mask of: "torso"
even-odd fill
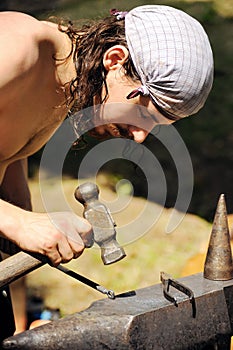
[[[68,62],[55,61],[52,56],[55,52],[59,58],[63,58],[67,56],[71,48],[71,44],[66,34],[59,32],[56,25],[39,22],[30,17],[26,17],[29,22],[28,27],[32,26],[36,33],[36,43],[32,42],[38,50],[38,56],[33,63],[29,62],[29,68],[25,69],[22,74],[18,74],[8,94],[1,101],[1,88],[0,91],[0,184],[6,168],[13,160],[24,158],[32,154],[42,147],[66,117],[68,110],[65,101],[64,84],[70,81],[75,75],[75,70],[71,58]],[[18,22],[25,21],[25,18],[21,18],[19,14],[16,14]],[[14,20],[14,14],[9,13],[9,21]]]

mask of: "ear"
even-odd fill
[[[122,66],[126,61],[129,55],[128,49],[125,46],[121,45],[115,45],[110,48],[104,53],[103,60],[103,64],[105,68],[107,71],[112,70],[119,68],[123,67]]]

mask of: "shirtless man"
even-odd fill
[[[30,208],[30,196],[27,187],[24,165],[26,157],[40,149],[64,120],[68,111],[63,90],[63,86],[75,76],[75,69],[71,60],[62,64],[54,62],[53,56],[63,56],[69,53],[71,44],[67,36],[45,22],[40,22],[35,19],[24,14],[9,12],[0,14],[0,23],[1,31],[0,40],[1,48],[0,53],[1,57],[0,99],[0,182],[3,182],[2,190],[4,197],[26,209]],[[47,255],[54,265],[68,261],[80,255],[84,248],[83,240],[78,236],[90,233],[91,229],[90,224],[81,218],[67,218],[65,223],[74,234],[73,240],[67,237],[54,226],[47,215],[28,212],[17,207],[0,199],[0,230],[3,236],[9,239],[24,249]],[[6,178],[12,171],[14,175],[14,182],[9,186]]]
[[[26,182],[25,165],[27,157],[41,148],[49,139],[64,120],[71,109],[78,110],[94,105],[102,104],[103,108],[97,116],[94,133],[99,136],[128,137],[142,143],[156,124],[169,124],[177,120],[197,112],[203,105],[211,88],[213,77],[213,65],[212,54],[208,39],[201,25],[194,19],[181,11],[165,6],[148,5],[137,8],[127,13],[114,11],[113,16],[78,30],[71,25],[61,28],[50,22],[39,21],[25,14],[13,12],[0,12],[0,179],[2,196],[5,200],[0,200],[0,230],[2,236],[17,244],[22,249],[45,254],[55,266],[62,262],[66,262],[81,255],[92,229],[88,222],[72,213],[59,213],[62,224],[62,231],[53,225],[47,213],[33,213],[24,209],[30,209],[30,196]],[[119,109],[111,109],[111,103],[122,103]],[[135,107],[143,106],[143,114],[139,107],[135,114]]]
[[[0,209],[0,227],[1,235],[15,243],[23,249],[37,252],[47,255],[53,265],[68,261],[79,256],[84,249],[85,236],[91,232],[91,226],[87,221],[70,213],[61,214],[61,218],[64,222],[64,230],[69,236],[59,231],[46,214],[31,213],[30,195],[27,183],[27,156],[35,152],[45,143],[67,115],[67,108],[64,99],[63,84],[72,79],[75,74],[72,62],[68,62],[63,65],[56,64],[52,58],[53,54],[66,54],[70,49],[71,45],[67,36],[48,24],[39,21],[23,14],[7,12],[9,13],[0,13],[0,25],[1,29],[0,42],[1,47],[0,54],[1,60],[0,72],[0,182]],[[15,318],[17,332],[24,330],[26,326],[24,278],[13,286],[13,296],[21,297],[13,307],[17,307]],[[4,296],[0,295],[0,303],[3,316],[0,320],[0,340],[14,333],[14,323],[9,302]],[[54,107],[62,105],[59,109]],[[73,239],[70,238],[72,233]]]

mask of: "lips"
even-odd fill
[[[101,129],[97,127],[88,132],[91,136],[101,140],[111,138],[111,137],[133,139],[133,135],[131,133],[128,128],[124,128],[117,124],[109,124],[102,126]]]

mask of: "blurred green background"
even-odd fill
[[[212,221],[217,200],[220,193],[225,193],[229,213],[233,213],[233,130],[232,126],[233,110],[232,68],[233,46],[233,0],[193,1],[178,1],[174,0],[160,1],[127,1],[119,0],[113,1],[91,0],[56,0],[52,1],[34,0],[1,0],[0,10],[13,10],[22,11],[33,15],[40,19],[46,19],[50,16],[64,17],[73,20],[92,18],[97,18],[108,15],[111,8],[130,9],[136,6],[146,4],[160,4],[173,6],[184,10],[199,20],[207,31],[213,50],[215,62],[215,76],[214,85],[205,107],[195,116],[177,122],[175,126],[182,137],[189,151],[192,160],[194,172],[194,189],[189,211],[206,219]],[[120,178],[128,178],[134,185],[135,195],[146,196],[146,189],[143,184],[143,174],[136,172],[134,167],[124,161],[116,161],[107,163],[103,170],[109,177],[109,185],[113,187]],[[170,208],[174,205],[177,193],[176,178],[176,170],[166,151],[159,142],[152,142],[149,136],[145,143],[156,155],[166,174],[168,190],[166,206]],[[85,151],[77,152],[72,152],[68,155],[65,168],[65,172],[70,175],[76,174],[78,165],[85,153],[96,143],[89,139],[89,146]],[[39,161],[40,153],[30,158],[30,169],[33,176]]]

